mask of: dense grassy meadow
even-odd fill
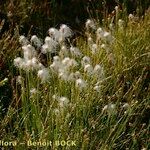
[[[13,149],[16,150],[32,149],[43,150],[107,150],[150,150],[150,49],[150,10],[148,9],[141,15],[138,10],[132,14],[128,14],[125,5],[121,7],[116,6],[112,13],[104,12],[92,11],[80,30],[80,35],[74,36],[74,28],[65,24],[59,24],[55,25],[58,16],[55,13],[55,1],[50,2],[52,10],[50,12],[46,11],[44,15],[52,14],[54,17],[42,22],[39,21],[39,14],[34,16],[34,21],[39,25],[41,22],[41,28],[33,32],[30,26],[27,34],[20,35],[25,32],[25,28],[20,31],[21,23],[25,22],[29,7],[25,7],[26,3],[22,1],[15,13],[21,17],[19,24],[17,19],[15,25],[14,20],[9,20],[12,25],[2,36],[0,40],[0,147],[7,150]],[[47,5],[42,4],[38,11],[45,9],[48,10]],[[38,8],[30,3],[33,9],[33,13]],[[4,7],[10,9],[14,6]],[[50,26],[46,29],[50,20]]]

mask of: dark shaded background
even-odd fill
[[[1,34],[6,30],[8,30],[8,28],[15,27],[16,27],[17,24],[19,28],[20,34],[25,34],[26,36],[30,30],[31,35],[32,34],[40,34],[43,38],[49,27],[54,26],[56,27],[63,23],[70,25],[70,26],[76,30],[77,30],[81,31],[87,18],[91,17],[94,18],[98,18],[101,20],[102,17],[107,15],[113,11],[115,6],[118,5],[127,9],[127,13],[134,13],[138,10],[139,15],[145,14],[144,13],[144,12],[150,5],[150,1],[148,0],[93,0],[40,0],[42,1],[36,0],[24,0],[20,1],[16,0],[2,0],[4,1],[0,1],[0,19],[5,18],[6,18],[6,24]],[[9,27],[8,26],[9,23]]]

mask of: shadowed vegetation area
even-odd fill
[[[0,2],[0,147],[6,149],[22,150],[25,149],[39,149],[46,150],[50,149],[67,150],[146,150],[150,149],[150,66],[150,1],[135,0],[105,0],[101,1],[97,0],[29,0],[4,0]]]

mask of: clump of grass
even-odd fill
[[[134,15],[126,16],[121,15],[121,12],[117,6],[114,18],[104,18],[103,25],[99,25],[95,20],[87,20],[85,28],[85,38],[78,38],[76,47],[72,44],[71,39],[73,32],[67,25],[61,25],[59,29],[55,28],[49,28],[49,35],[42,41],[35,35],[30,38],[21,36],[20,41],[22,48],[18,48],[18,44],[8,48],[16,50],[13,56],[14,63],[17,69],[16,71],[18,75],[14,86],[15,96],[8,109],[7,115],[1,121],[1,140],[8,141],[16,140],[18,144],[15,149],[27,149],[26,145],[28,141],[52,141],[52,145],[42,147],[42,149],[98,149],[102,150],[107,149],[149,149],[149,120],[148,116],[150,109],[149,99],[150,95],[149,78],[150,74],[149,69],[149,59],[150,55],[149,51],[150,25],[149,11],[145,14],[144,18],[138,18]],[[75,145],[70,147],[68,146],[59,146],[54,142],[64,140],[66,141],[70,140],[75,141]],[[46,64],[41,62],[41,56],[45,57]],[[37,149],[39,145],[31,147]],[[20,52],[20,57],[15,53]],[[10,60],[10,67],[13,63]],[[21,145],[22,141],[25,145]]]

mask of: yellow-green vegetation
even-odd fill
[[[0,109],[0,147],[4,147],[4,149],[8,149],[12,148],[18,150],[30,149],[55,150],[55,149],[70,150],[146,150],[150,149],[150,76],[150,46],[149,42],[150,36],[150,10],[146,11],[143,17],[132,14],[128,15],[118,7],[115,7],[115,11],[107,18],[104,17],[101,24],[98,19],[88,19],[85,24],[83,36],[76,37],[76,47],[72,42],[73,30],[64,23],[57,28],[52,27],[48,30],[48,34],[42,41],[38,36],[34,35],[27,37],[19,34],[17,28],[11,37],[9,32],[5,33],[0,41],[0,66],[1,70],[0,87],[1,104]],[[11,86],[9,101],[4,98],[5,92]],[[3,112],[4,107],[8,110]]]

